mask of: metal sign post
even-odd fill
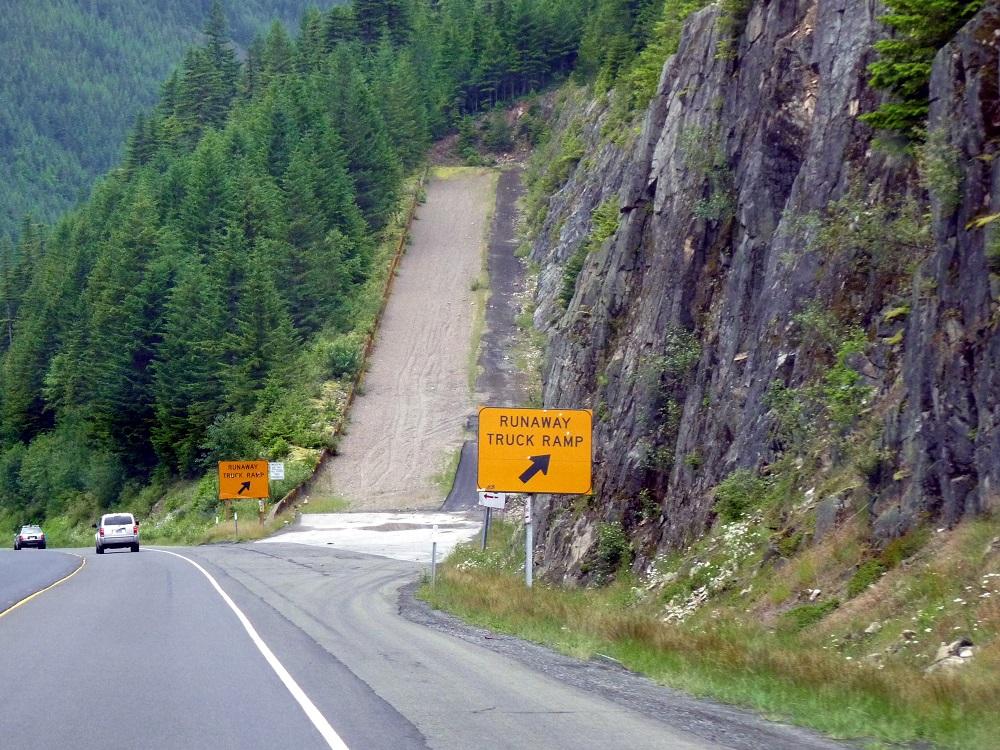
[[[525,568],[526,587],[531,588],[533,584],[533,538],[532,515],[532,495],[526,495],[525,518],[525,526],[526,536],[525,549],[526,553]]]
[[[235,535],[238,541],[238,511],[234,511],[234,517]]]
[[[481,550],[485,550],[487,545],[488,535],[491,518],[492,508],[488,507],[485,507],[482,537],[481,544]]]
[[[433,587],[436,583],[436,568],[437,536],[438,526],[434,524],[432,534],[431,568],[431,583]]]
[[[481,550],[485,550],[488,542],[488,535],[492,517],[492,510],[497,509],[504,510],[506,501],[506,493],[478,490],[479,505],[485,508],[483,528],[481,543]]]

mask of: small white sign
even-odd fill
[[[279,481],[285,479],[285,466],[284,462],[269,462],[269,481]]]
[[[480,491],[478,504],[481,506],[491,508],[503,510],[506,502],[507,494],[499,492]]]

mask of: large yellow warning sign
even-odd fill
[[[269,465],[267,461],[224,461],[218,463],[219,491],[219,499],[223,500],[234,499],[260,499],[269,497]]]
[[[504,492],[569,494],[586,494],[592,490],[592,413],[588,410],[552,409],[528,409],[497,407],[484,407],[479,410],[478,431],[478,485],[481,490]]]

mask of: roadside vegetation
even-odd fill
[[[90,199],[51,227],[26,222],[17,245],[0,252],[0,531],[27,521],[42,522],[67,538],[87,540],[89,525],[103,508],[130,506],[165,538],[189,540],[213,523],[217,507],[210,484],[217,459],[283,459],[300,480],[334,442],[382,297],[383,281],[413,201],[426,152],[431,142],[473,114],[483,113],[572,72],[586,15],[582,0],[529,0],[502,17],[494,6],[468,0],[393,2],[387,0],[306,12],[296,39],[277,23],[239,59],[218,8],[163,89],[155,108],[135,123],[122,164],[99,183]],[[497,148],[505,143],[504,122],[489,116],[484,139]]]
[[[852,186],[841,199],[792,221],[809,246],[875,291],[867,309],[848,294],[804,305],[788,322],[787,335],[801,354],[794,378],[776,375],[767,392],[768,457],[758,465],[737,468],[709,489],[713,523],[691,546],[670,551],[648,549],[650,523],[663,522],[663,488],[677,463],[673,452],[686,379],[701,358],[699,331],[671,330],[663,356],[649,356],[637,377],[655,398],[656,414],[642,443],[643,467],[660,480],[628,498],[553,498],[552,515],[568,515],[590,534],[588,551],[571,569],[579,585],[523,587],[523,527],[498,523],[489,550],[461,546],[439,571],[436,587],[424,584],[420,597],[473,623],[542,643],[583,659],[603,653],[658,681],[875,747],[994,748],[1000,730],[1000,623],[1000,517],[989,515],[948,526],[917,516],[894,538],[875,531],[868,522],[875,489],[908,478],[906,459],[885,449],[883,406],[864,365],[874,360],[898,367],[911,303],[910,282],[934,247],[923,196],[876,201],[860,186]],[[543,229],[554,243],[571,217],[559,190],[597,168],[595,153],[628,146],[666,56],[679,43],[682,18],[708,3],[665,3],[653,37],[619,36],[620,45],[606,44],[591,68],[544,99],[545,123],[527,169],[520,256],[528,257]],[[924,132],[930,61],[981,3],[889,0],[885,20],[897,36],[877,45],[872,83],[887,93],[886,104],[863,119],[872,126],[903,135],[924,189],[952,209],[961,197],[956,156],[938,134]],[[715,222],[733,214],[727,158],[712,133],[691,133],[685,138],[689,169],[702,171],[713,198],[694,205],[695,216]],[[590,253],[618,230],[610,203],[592,209],[590,230],[569,252],[551,296],[563,306],[571,302]],[[719,59],[731,59],[751,3],[725,0],[721,6]],[[537,382],[541,335],[534,327],[532,294],[517,321],[522,334],[518,361]],[[704,472],[704,460],[695,450],[682,458],[682,471]],[[599,421],[607,412],[597,389],[594,410]],[[707,395],[700,408],[714,407]]]
[[[425,583],[418,595],[436,608],[449,610],[471,623],[528,639],[582,659],[604,653],[632,670],[689,693],[755,709],[770,718],[788,720],[837,737],[863,740],[866,747],[915,746],[921,742],[963,750],[992,747],[1000,733],[1000,680],[1000,519],[988,518],[948,531],[930,531],[922,547],[912,541],[898,546],[882,560],[893,567],[858,584],[851,557],[862,555],[865,545],[856,525],[849,525],[818,547],[811,547],[780,561],[767,560],[766,532],[755,518],[721,524],[694,547],[660,558],[639,578],[622,568],[604,587],[568,589],[538,583],[530,590],[523,585],[523,527],[498,521],[486,552],[473,543],[459,548],[439,570],[436,586]],[[941,646],[964,638],[975,644],[975,656],[961,670],[926,672]],[[597,564],[621,565],[629,559],[611,539]]]
[[[886,0],[887,12],[881,16],[882,22],[894,32],[892,37],[875,42],[878,59],[869,65],[870,82],[874,88],[889,92],[891,96],[874,111],[860,117],[863,121],[878,129],[893,131],[915,141],[922,141],[926,136],[926,122],[929,106],[930,75],[934,56],[978,10],[986,6],[985,0]]]

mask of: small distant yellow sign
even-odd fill
[[[479,410],[478,431],[478,485],[481,490],[497,492],[572,494],[586,494],[592,490],[592,414],[589,410],[569,409],[529,409],[498,407],[484,407]]]
[[[256,499],[269,498],[269,465],[267,461],[224,461],[218,463],[219,495],[219,500]]]

